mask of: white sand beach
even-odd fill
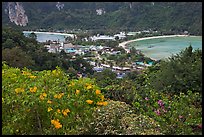
[[[161,38],[174,37],[180,37],[189,36],[187,35],[167,35],[163,36],[158,36],[148,37],[140,38],[132,40],[127,41],[120,43],[119,42],[119,46],[123,47],[127,52],[127,47],[126,46],[128,43],[137,41],[150,39]]]
[[[39,33],[44,34],[50,34],[53,35],[51,34],[56,35],[60,35],[67,36],[74,37],[74,34],[61,33],[51,32],[45,32],[31,31],[24,31],[22,32],[28,33],[35,32],[33,33],[37,33],[41,34]]]

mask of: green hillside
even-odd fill
[[[25,10],[25,13],[28,17],[28,25],[23,29],[38,28],[42,28],[49,29],[47,28],[58,29],[102,29],[109,30],[107,29],[116,30],[133,30],[154,29],[164,31],[182,32],[186,30],[190,32],[191,34],[202,35],[202,2],[154,2],[154,4],[151,2],[133,2],[130,9],[130,2],[63,2],[64,6],[63,9],[59,10],[56,7],[57,2],[24,2],[22,4]],[[4,11],[8,3],[3,3],[2,12],[2,24],[12,24],[14,23],[9,23],[8,12],[7,15]],[[96,12],[97,9],[102,9],[106,12],[101,15],[97,15]]]

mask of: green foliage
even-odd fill
[[[117,74],[116,76],[116,73],[112,72],[110,69],[106,69],[101,72],[95,72],[92,77],[93,78],[95,78],[97,85],[98,85],[103,88],[109,85],[111,85],[115,82]]]
[[[153,90],[148,89],[144,91],[146,92],[140,92],[135,95],[135,101],[133,104],[137,110],[138,111],[142,114],[148,116],[152,118],[159,123],[160,127],[160,132],[167,135],[186,135],[201,134],[202,132],[201,127],[200,129],[199,125],[202,125],[202,108],[201,101],[202,103],[201,95],[198,93],[192,93],[192,91],[188,91],[187,94],[185,94],[181,92],[180,95],[176,95],[161,93],[158,94],[157,92]]]
[[[202,90],[202,52],[203,51],[199,50],[192,51],[192,47],[190,46],[187,48],[179,54],[175,56],[172,56],[172,57],[168,59],[170,60],[162,61],[159,66],[159,69],[153,70],[147,70],[146,72],[148,79],[147,81],[146,79],[146,83],[150,83],[150,86],[155,89],[159,91],[180,93],[181,92],[185,92],[188,90],[190,90],[194,92],[201,92]]]
[[[131,106],[123,102],[109,100],[108,103],[109,105],[96,109],[96,110],[93,115],[94,115],[94,119],[90,125],[88,134],[105,135],[147,135],[162,134],[155,128],[159,126],[154,120],[146,116],[133,114],[135,113],[134,112]]]
[[[104,90],[102,90],[106,98],[111,98],[109,99],[119,101],[123,102],[126,102],[128,104],[132,104],[136,90],[137,86],[135,83],[130,80],[120,80],[116,81],[115,79],[115,83],[114,83],[111,85],[106,86],[106,87],[102,89]]]
[[[8,62],[11,66],[15,67],[19,67],[20,68],[33,66],[35,63],[30,56],[31,55],[26,54],[23,50],[20,50],[22,49],[18,47],[14,47],[10,49],[10,48],[3,49],[2,52],[2,60]]]
[[[103,95],[100,90],[91,79],[86,78],[76,79],[69,80],[69,77],[59,68],[54,69],[56,70],[32,71],[26,68],[21,69],[17,68],[10,67],[4,63],[2,65],[2,134],[12,134],[16,135],[21,134],[27,135],[34,134],[81,134],[82,131],[85,130],[89,123],[92,118],[92,114],[95,108],[98,107],[107,105]]]
[[[62,69],[66,71],[71,67],[75,69],[75,70],[79,72],[84,73],[84,72],[92,74],[93,73],[92,68],[89,64],[89,63],[82,59],[83,58],[77,57],[75,61],[70,61],[70,56],[65,53],[53,54],[55,53],[48,53],[48,50],[42,45],[44,44],[39,44],[36,40],[36,35],[32,33],[29,37],[25,37],[21,31],[20,30],[8,27],[3,27],[2,34],[2,57],[3,61],[5,61],[10,65],[14,67],[26,67],[30,69],[39,71],[44,70],[52,70],[56,68],[56,66],[58,66],[62,68]],[[81,63],[83,67],[80,66]]]

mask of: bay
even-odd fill
[[[177,54],[183,50],[187,47],[191,45],[193,48],[193,50],[200,49],[202,49],[202,36],[186,36],[182,37],[175,37],[159,38],[153,39],[141,40],[129,43],[128,42],[128,47],[130,47],[132,46],[141,51],[144,55],[153,59],[159,60],[162,59],[167,58],[173,55]]]

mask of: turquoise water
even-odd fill
[[[152,39],[137,41],[133,42],[128,44],[128,46],[132,46],[136,48],[137,50],[141,50],[141,52],[146,56],[155,59],[162,59],[167,58],[178,53],[183,50],[191,44],[191,45],[193,48],[193,50],[198,49],[202,49],[202,36],[191,36],[187,37],[176,37],[162,38]]]
[[[50,34],[42,33],[35,33],[37,36],[37,41],[40,42],[45,42],[49,40],[54,41],[58,41],[59,39],[60,42],[64,42],[65,40],[65,35]],[[24,32],[26,31],[23,32],[25,36],[27,36],[32,32]]]

